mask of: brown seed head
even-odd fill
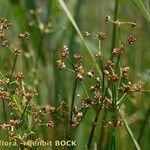
[[[30,33],[26,31],[23,32],[25,33],[20,33],[19,36],[19,38],[27,39],[27,41],[30,37]]]
[[[87,99],[84,99],[81,105],[81,109],[85,109],[91,106],[92,102],[90,98],[85,98]]]
[[[111,67],[114,67],[115,63],[113,61],[109,60],[110,61],[107,61],[105,65],[105,69],[107,69]]]
[[[61,70],[65,68],[66,67],[65,63],[61,60],[57,60],[56,62],[58,66],[59,69]]]
[[[18,56],[21,54],[22,50],[20,48],[16,47],[14,49],[14,53]]]
[[[74,57],[76,61],[82,62],[83,58],[84,57],[80,55],[82,54],[75,54]]]
[[[129,38],[128,36],[127,40],[129,44],[133,44],[136,40],[136,36],[134,35],[129,35]]]
[[[54,122],[50,120],[47,124],[47,126],[51,128],[54,127]]]
[[[19,72],[15,75],[15,79],[20,82],[21,81],[23,80],[24,76],[22,72]]]
[[[61,51],[61,56],[64,58],[68,57],[69,53],[68,47],[65,45],[63,45],[63,47]]]
[[[106,39],[106,34],[103,32],[99,32],[97,35],[98,39],[104,41],[102,40]]]
[[[0,91],[0,99],[2,99],[3,100],[8,98],[9,97],[9,93],[5,91]]]
[[[119,48],[114,48],[112,52],[113,55],[119,55],[123,53],[123,51]]]
[[[4,47],[8,47],[8,42],[9,41],[5,40],[3,41],[2,41],[1,45]]]

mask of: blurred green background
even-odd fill
[[[56,60],[59,59],[59,51],[64,44],[69,45],[70,55],[79,52],[84,55],[85,60],[84,61],[85,66],[90,67],[92,66],[89,57],[81,40],[65,13],[58,1],[59,0],[0,0],[0,16],[6,17],[12,24],[11,31],[7,33],[8,38],[11,43],[17,43],[17,35],[25,30],[29,31],[31,35],[31,39],[28,43],[22,42],[23,55],[18,59],[15,71],[22,71],[25,75],[25,79],[27,84],[32,86],[37,89],[39,94],[37,103],[42,106],[47,104],[59,106],[61,100],[70,99],[73,82],[73,77],[71,73],[67,72],[60,72],[56,65]],[[132,82],[141,81],[144,83],[144,89],[149,90],[150,88],[150,43],[150,21],[143,10],[138,4],[138,0],[118,0],[117,19],[123,21],[136,21],[137,26],[134,30],[127,27],[122,27],[122,38],[125,39],[131,33],[137,34],[137,40],[134,46],[130,46],[127,50],[124,57],[122,59],[123,64],[128,65],[130,68]],[[74,18],[82,33],[87,30],[94,35],[101,31],[105,32],[107,39],[104,41],[103,48],[105,58],[109,58],[112,45],[112,40],[113,24],[105,21],[105,15],[109,15],[113,18],[115,11],[115,0],[64,0]],[[146,150],[150,149],[149,138],[150,140],[150,124],[148,124],[149,117],[149,102],[150,92],[144,92],[137,96],[135,95],[125,102],[129,124],[137,140],[140,135],[141,137],[139,141],[142,150]],[[80,140],[77,144],[77,149],[84,149],[87,142],[91,124],[94,116],[94,111],[89,111],[82,124],[75,135]],[[117,145],[123,150],[127,150],[134,149],[133,143],[123,127],[118,132],[118,140]],[[14,59],[8,50],[3,49],[0,46],[1,56],[1,60],[5,73],[9,72],[10,68]],[[98,50],[98,43],[96,38],[88,38],[86,39],[92,53],[96,53]],[[150,14],[150,0],[142,0],[143,4],[147,12],[147,15]],[[52,136],[49,132],[48,137],[52,138],[56,132],[56,137],[59,137],[60,127],[54,129],[55,131]],[[78,92],[84,96],[84,92],[79,85]],[[90,84],[88,80],[84,83],[88,86]],[[105,144],[103,149],[107,149],[107,145]],[[40,131],[42,136],[45,131]],[[36,11],[36,13],[32,13],[32,9]],[[98,135],[94,137],[98,141]],[[0,113],[3,114],[2,109],[0,109]],[[29,86],[28,89],[33,88]],[[3,119],[1,116],[1,122]]]

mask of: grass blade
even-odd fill
[[[141,150],[141,149],[137,141],[134,136],[134,135],[127,122],[124,116],[124,114],[121,110],[120,113],[120,115],[125,125],[126,129],[134,144],[137,150]]]
[[[141,0],[132,0],[132,1],[134,4],[140,11],[148,22],[150,22],[150,17],[149,13],[146,9],[144,5]]]
[[[15,15],[17,21],[21,29],[25,29],[26,25],[27,25],[27,21],[25,12],[22,8],[20,4],[20,1],[18,0],[9,0],[10,3],[13,11]]]
[[[88,53],[90,57],[93,61],[95,65],[95,69],[96,68],[98,73],[100,77],[102,76],[98,66],[96,62],[95,64],[95,58],[91,51],[90,50],[85,40],[84,39],[83,35],[82,35],[80,30],[73,17],[72,16],[65,3],[63,0],[58,0],[58,1],[62,8],[65,12],[68,18],[72,24],[78,34],[80,38]]]

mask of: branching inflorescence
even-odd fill
[[[122,55],[126,52],[128,46],[132,44],[136,41],[136,37],[134,34],[130,34],[124,41],[120,38],[121,34],[121,27],[124,25],[130,26],[132,28],[136,27],[136,22],[131,22],[113,21],[110,16],[106,16],[105,21],[110,22],[117,25],[117,29],[119,30],[119,37],[117,47],[114,47],[111,52],[111,56],[110,60],[104,60],[103,54],[105,55],[101,46],[99,46],[99,52],[95,56],[96,63],[99,65],[99,69],[102,75],[101,77],[95,75],[97,74],[95,67],[86,71],[82,63],[85,60],[81,54],[75,54],[73,58],[77,61],[71,61],[69,54],[69,49],[65,44],[61,51],[61,55],[62,59],[56,61],[60,70],[70,70],[75,76],[75,82],[78,81],[83,87],[85,92],[86,98],[82,98],[79,93],[75,95],[82,99],[80,106],[77,108],[74,103],[76,98],[75,96],[71,99],[70,116],[70,120],[71,124],[69,128],[70,132],[74,131],[81,123],[84,116],[88,109],[94,108],[93,109],[95,112],[95,118],[92,124],[88,142],[87,144],[87,148],[90,149],[91,145],[94,135],[95,129],[98,124],[99,117],[102,111],[103,110],[109,112],[111,115],[111,120],[105,125],[110,127],[111,136],[110,148],[114,150],[116,146],[115,145],[116,128],[123,125],[123,122],[120,116],[119,111],[120,107],[127,97],[136,92],[140,92],[142,87],[140,84],[133,84],[129,79],[129,66],[122,67],[121,60]],[[103,41],[107,39],[105,32],[99,32],[96,36],[98,39],[99,45],[102,45]],[[84,78],[87,77],[92,80],[92,84],[89,88],[85,87],[84,82]],[[89,37],[93,35],[86,30],[83,36]],[[69,63],[71,65],[66,65]],[[75,87],[73,93],[76,89]]]
[[[58,107],[48,105],[44,107],[38,106],[36,102],[38,93],[34,88],[28,89],[24,79],[26,78],[22,72],[15,73],[15,69],[18,57],[23,53],[20,46],[14,45],[13,49],[6,36],[6,30],[10,29],[11,25],[6,18],[0,17],[0,36],[1,46],[11,51],[15,57],[12,65],[12,69],[6,75],[1,64],[0,73],[0,99],[3,103],[3,109],[5,118],[5,122],[0,124],[0,129],[6,131],[8,134],[8,139],[11,141],[16,141],[20,147],[25,147],[23,143],[29,139],[40,140],[36,132],[35,133],[36,128],[43,126],[50,128],[55,127],[55,120],[59,121],[64,130],[64,139],[69,139],[73,138],[74,133],[81,124],[89,109],[95,111],[95,116],[94,120],[91,124],[91,127],[87,144],[87,149],[90,149],[94,135],[96,126],[103,128],[105,125],[109,130],[111,134],[110,147],[112,150],[116,149],[116,129],[124,124],[119,112],[121,106],[130,95],[136,92],[140,92],[142,87],[140,84],[132,84],[129,78],[129,66],[122,66],[121,61],[122,55],[126,52],[127,46],[132,44],[136,41],[136,37],[133,33],[127,37],[125,41],[122,40],[121,35],[121,27],[124,25],[128,25],[132,28],[136,27],[136,22],[129,22],[113,21],[110,16],[106,16],[105,20],[117,25],[119,32],[118,45],[111,50],[110,60],[103,59],[105,54],[101,46],[103,42],[107,37],[104,32],[100,32],[96,35],[99,46],[99,50],[97,54],[95,54],[95,62],[90,62],[92,67],[88,68],[84,67],[84,57],[79,53],[74,54],[72,58],[70,55],[68,45],[64,45],[60,51],[61,59],[57,60],[56,62],[60,70],[69,70],[73,75],[73,79],[74,79],[71,97],[70,102],[65,101],[61,101],[60,106]],[[30,38],[30,32],[25,31],[18,35],[18,40],[24,40],[28,41]],[[107,122],[105,116],[102,121],[102,125],[99,124],[99,117],[103,111],[109,113],[109,119]],[[84,92],[84,96],[77,92],[78,84],[82,87]],[[98,76],[97,69],[95,69],[93,63],[97,63],[102,76]],[[91,81],[91,85],[87,87],[84,82],[87,78]],[[93,35],[87,31],[84,34],[87,38]],[[80,104],[76,106],[76,98],[80,99]],[[101,131],[100,139],[103,140],[103,135]],[[48,120],[42,119],[44,118],[48,118]]]

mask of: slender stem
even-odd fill
[[[115,120],[117,119],[117,114],[116,99],[116,91],[115,82],[112,82],[112,111],[113,109],[112,119]],[[115,141],[116,137],[115,138],[116,127],[114,126],[112,127],[111,136],[111,150],[115,150],[116,149],[116,145]]]
[[[68,56],[67,59],[74,70],[75,70],[74,64],[72,62]]]
[[[24,116],[28,105],[30,101],[27,101],[26,105],[24,109],[21,117],[20,120],[22,120]]]
[[[105,128],[104,127],[107,115],[107,110],[104,110],[103,118],[102,119],[102,123],[100,131],[99,143],[99,147],[103,147],[100,145],[102,145],[104,140],[104,134],[105,136],[104,132],[105,134]]]
[[[139,144],[140,144],[140,143],[142,139],[143,133],[144,135],[145,128],[148,122],[150,115],[150,106],[149,108],[146,112],[144,120],[142,124],[142,126],[140,130],[139,136],[137,140]]]
[[[81,84],[87,97],[89,97],[88,93],[84,85],[83,81],[81,81]]]
[[[5,104],[5,100],[1,101],[3,102],[3,106],[4,114],[5,122],[7,122],[7,117]]]
[[[119,65],[121,55],[120,53],[117,59],[116,68],[116,72],[117,72]]]
[[[116,149],[116,145],[115,142],[116,144],[115,139],[116,141],[115,136],[115,126],[112,130],[111,145],[111,150],[115,150]]]
[[[118,102],[117,100],[117,105],[119,106],[120,105],[129,97],[136,92],[133,92],[129,94],[127,93],[124,94]]]
[[[84,112],[82,117],[79,121],[77,126],[73,129],[72,133],[78,128],[81,122],[84,118],[87,111],[87,110],[86,108],[85,112]]]
[[[117,25],[115,24],[113,24],[113,29],[112,33],[113,31],[112,36],[112,41],[111,52],[112,52],[112,51],[115,46],[116,40],[116,35]],[[115,5],[114,12],[114,16],[113,20],[116,21],[118,13],[119,3],[119,2],[120,1],[116,0]],[[111,59],[113,59],[113,57],[112,53],[111,54]]]
[[[90,134],[87,146],[87,149],[89,150],[91,146],[92,141],[94,134],[95,129],[99,116],[100,113],[102,108],[103,102],[106,96],[106,94],[108,90],[110,84],[108,84],[105,90],[103,97],[101,99],[101,104],[98,111],[94,120]]]
[[[2,51],[0,49],[0,72],[2,73],[3,72],[2,61]]]
[[[65,0],[58,0],[59,3],[65,12],[68,18],[72,24],[74,28],[78,34],[82,42],[85,47],[88,54],[92,61],[95,62],[95,58],[92,52],[86,42],[79,28],[71,14],[66,5],[64,1]],[[97,72],[101,79],[101,73],[99,69],[99,67],[97,63],[94,63],[95,69],[96,67]]]
[[[65,69],[73,73],[74,73],[74,70],[71,69],[67,67],[65,67]]]
[[[15,67],[17,59],[17,55],[15,55],[14,63],[13,66],[10,76],[10,80],[11,80]]]
[[[102,58],[100,58],[100,63],[102,75],[102,91],[104,95],[104,90],[105,86],[104,88],[105,84],[105,81],[104,70]],[[102,41],[99,40],[99,51],[102,51]]]
[[[137,150],[141,150],[141,149],[137,141],[136,140],[134,135],[128,124],[124,115],[124,112],[121,111],[119,112],[122,119],[125,125],[126,129],[134,144]]]
[[[100,59],[100,63],[102,72],[102,91],[104,95],[105,82],[105,80],[104,69],[102,59]]]
[[[101,109],[99,109],[99,110],[92,125],[91,134],[90,132],[89,140],[87,145],[87,149],[90,150],[91,145],[94,134],[94,133],[98,119],[99,115]]]
[[[70,120],[69,118],[70,124],[70,130],[71,128],[72,123],[73,109],[74,103],[76,90],[77,82],[78,79],[76,77],[74,84],[72,95],[71,107],[70,114]],[[69,137],[70,139],[71,136],[71,131]]]
[[[56,113],[55,116],[65,127],[67,127],[62,119],[60,119],[60,118]]]
[[[87,109],[85,109],[85,110],[82,117],[79,121],[77,126],[73,129],[72,133],[78,128],[81,122],[85,116],[85,115],[87,111]],[[85,87],[83,82],[81,80],[81,84],[87,97],[89,97],[89,95]]]

